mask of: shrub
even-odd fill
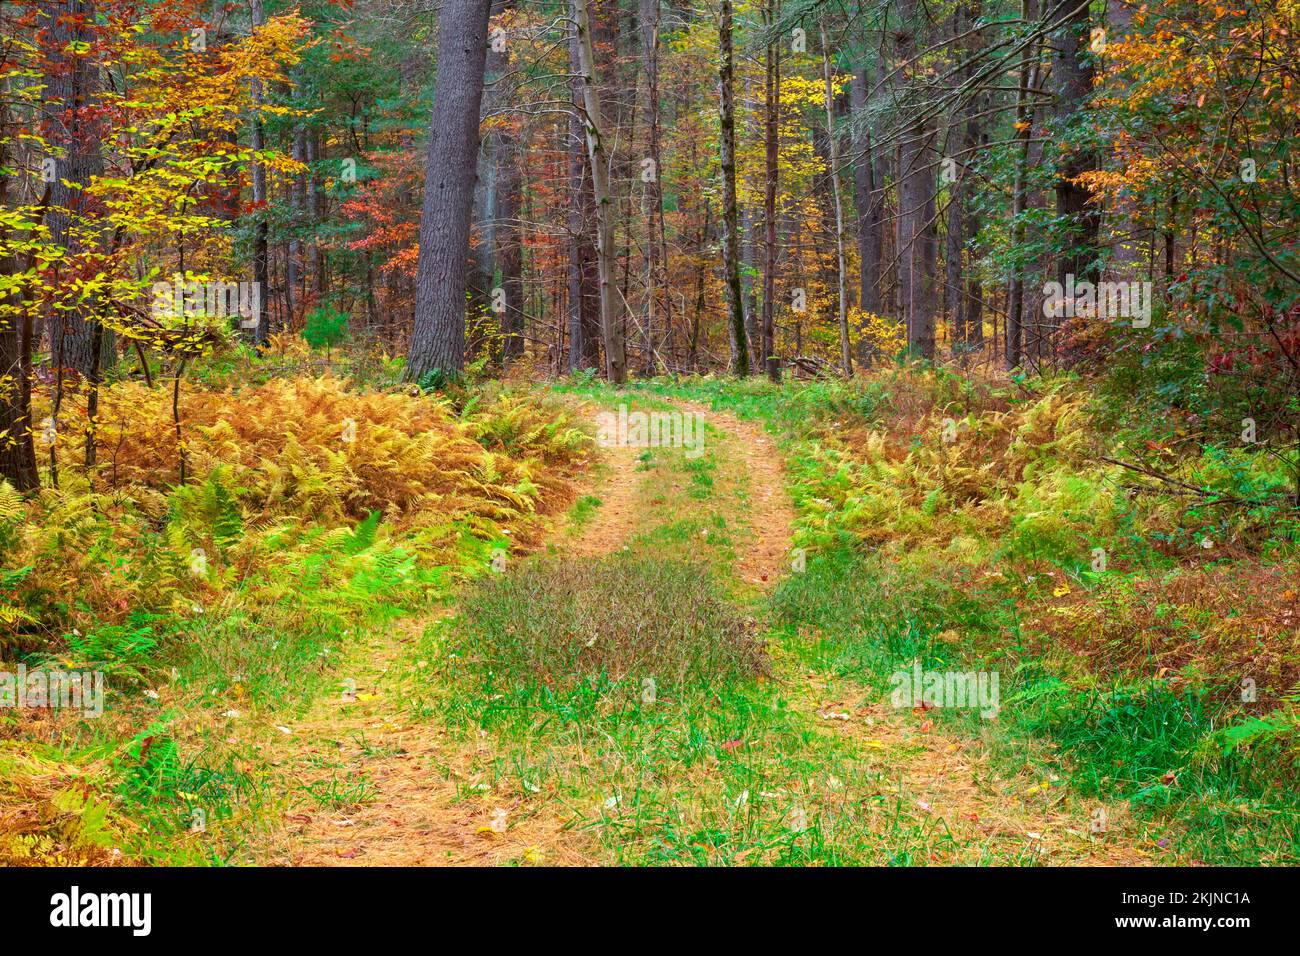
[[[707,567],[687,563],[616,556],[579,564],[544,558],[507,573],[483,579],[466,597],[456,651],[485,682],[518,687],[542,686],[561,691],[598,677],[616,681],[653,679],[660,690],[751,676],[766,671],[766,657],[747,616],[723,596]]]

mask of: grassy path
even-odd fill
[[[257,862],[295,864],[388,864],[779,863],[801,864],[964,863],[1133,864],[1147,862],[1151,842],[1120,808],[1085,802],[1057,780],[1043,779],[1036,760],[1009,767],[996,733],[938,724],[928,712],[893,709],[887,696],[820,670],[802,650],[810,636],[799,626],[772,631],[772,594],[788,571],[794,517],[775,444],[760,426],[698,406],[675,407],[706,416],[705,453],[694,458],[677,449],[608,448],[595,482],[549,541],[553,563],[531,580],[535,599],[503,604],[508,634],[530,628],[562,642],[574,639],[545,602],[552,586],[583,588],[582,576],[627,559],[638,572],[690,563],[766,647],[767,665],[761,674],[668,682],[647,699],[640,671],[568,686],[548,675],[523,687],[518,674],[476,670],[459,650],[476,647],[496,598],[474,592],[453,609],[405,622],[354,647],[344,668],[348,692],[321,700],[271,748],[272,764],[314,800],[286,811],[282,826],[250,850]],[[692,613],[692,594],[652,593],[664,619],[618,605],[628,597],[583,592],[584,610],[602,635],[674,626]],[[536,559],[514,560],[498,579],[507,582]]]

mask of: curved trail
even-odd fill
[[[572,810],[543,791],[532,795],[504,792],[487,769],[506,756],[483,730],[468,741],[442,727],[435,711],[415,717],[403,702],[400,660],[409,656],[424,628],[449,612],[404,620],[387,633],[373,634],[351,653],[347,672],[356,683],[356,701],[319,700],[276,749],[278,769],[298,788],[341,797],[287,809],[280,827],[252,851],[257,863],[303,865],[488,865],[509,863],[571,866],[611,861],[591,831],[575,826]],[[1034,801],[1024,794],[1038,782],[1024,773],[1008,779],[990,768],[990,748],[981,741],[945,735],[929,726],[924,714],[901,713],[861,686],[806,670],[777,646],[774,694],[779,694],[828,746],[845,750],[879,782],[878,798],[881,808],[859,822],[887,834],[901,816],[915,830],[951,833],[951,850],[932,862],[977,863],[992,859],[1075,864],[1142,864],[1150,861],[1124,834],[1124,813],[1111,807],[1108,840],[1098,841],[1089,831],[1089,807],[1063,791],[1058,799]],[[715,504],[732,528],[733,575],[753,590],[768,590],[786,571],[795,512],[788,496],[779,451],[760,425],[689,403],[676,404],[682,411],[703,411],[709,423]],[[603,449],[604,467],[585,491],[601,501],[586,522],[556,529],[547,547],[581,560],[617,551],[681,517],[686,500],[681,477],[652,476],[642,469],[640,448]],[[892,817],[883,810],[885,796],[896,809]]]

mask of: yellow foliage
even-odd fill
[[[846,525],[869,542],[901,553],[922,544],[948,549],[955,557],[974,560],[977,542],[1006,547],[1026,556],[1080,551],[1087,536],[1114,525],[1116,502],[1114,487],[1106,482],[1107,469],[1090,461],[1086,442],[1084,397],[1059,389],[1046,390],[1030,401],[1007,408],[999,401],[967,411],[956,402],[932,402],[913,423],[901,416],[886,427],[855,431],[842,440],[833,454],[840,459],[835,480],[826,483],[824,528]],[[897,411],[907,408],[910,394],[934,397],[937,388],[931,372],[902,376],[894,400]]]
[[[559,510],[571,497],[569,478],[594,443],[557,402],[508,391],[476,392],[461,413],[446,399],[407,391],[354,391],[345,380],[328,377],[278,379],[249,388],[206,389],[182,383],[179,403],[181,443],[172,418],[172,389],[125,382],[102,389],[96,467],[89,478],[77,462],[85,436],[68,427],[58,432],[59,488],[46,487],[30,504],[13,504],[31,517],[12,527],[5,565],[32,568],[12,596],[0,592],[0,638],[40,646],[79,622],[121,622],[136,610],[164,608],[186,617],[195,605],[211,607],[231,588],[243,587],[245,601],[274,605],[274,594],[250,594],[250,587],[308,593],[322,602],[378,600],[415,568],[478,564],[481,550],[504,533],[526,548],[545,531],[535,516]],[[50,596],[76,593],[80,600],[70,622],[50,602]],[[0,513],[10,508],[11,494],[0,486]],[[178,487],[182,450],[186,464],[186,483]],[[305,570],[266,574],[268,567]],[[312,555],[334,555],[323,564]],[[305,586],[304,572],[318,583]]]
[[[268,516],[286,513],[319,519],[361,518],[374,509],[392,519],[428,509],[445,516],[471,511],[482,514],[531,511],[543,492],[534,455],[563,466],[584,448],[582,435],[571,427],[560,442],[551,442],[550,422],[532,422],[517,439],[514,458],[487,450],[477,439],[501,427],[500,415],[516,426],[525,413],[522,405],[496,404],[496,413],[462,423],[445,399],[397,392],[350,391],[345,381],[328,377],[275,380],[256,388],[239,390],[182,389],[179,410],[181,436],[189,475],[204,476],[222,467],[228,487],[238,490],[241,503]],[[101,400],[101,422],[97,439],[104,480],[111,484],[162,488],[177,481],[181,450],[172,418],[171,391],[128,382],[107,390]]]
[[[856,307],[849,311],[849,324],[851,329],[855,329],[858,338],[865,346],[869,354],[880,356],[893,356],[902,350],[906,344],[906,331],[904,325],[875,314],[864,312]]]
[[[8,481],[0,480],[0,522],[10,522],[18,520],[25,515],[26,504],[22,496]]]
[[[82,792],[81,786],[69,786],[69,781],[82,781],[103,770],[102,764],[75,764],[48,753],[45,748],[30,747],[19,741],[0,742],[0,866],[49,866],[110,865],[115,861],[111,849],[117,835],[106,803]]]

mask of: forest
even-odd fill
[[[1300,175],[1300,0],[5,0],[0,3],[0,866],[1268,866],[1300,864]]]

